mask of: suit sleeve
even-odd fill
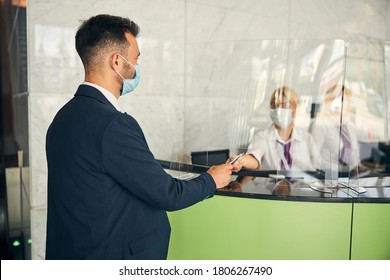
[[[179,210],[194,204],[206,198],[212,197],[216,190],[216,185],[212,177],[207,173],[203,173],[196,178],[188,181],[179,180],[169,175],[156,160],[149,149],[144,137],[141,129],[136,121],[128,115],[123,114],[117,115],[111,121],[105,129],[102,139],[102,161],[105,171],[116,181],[130,192],[150,205],[157,208],[169,211]]]

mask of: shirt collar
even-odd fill
[[[282,144],[288,144],[289,142],[298,141],[302,141],[303,137],[302,138],[302,134],[300,130],[294,127],[292,133],[291,138],[286,142],[283,141],[280,137],[277,131],[277,130],[273,124],[272,126],[273,136],[275,140],[276,141],[280,142]]]
[[[113,106],[119,111],[121,111],[119,105],[118,100],[111,92],[104,88],[100,86],[93,83],[87,82],[84,81],[83,84],[94,87],[95,88],[100,91]]]

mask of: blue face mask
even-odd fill
[[[121,56],[126,62],[133,66],[135,70],[135,74],[133,78],[131,78],[125,79],[119,72],[115,70],[119,76],[123,79],[123,83],[121,92],[120,94],[121,96],[131,92],[136,88],[139,83],[140,79],[140,68],[138,64],[134,65],[128,61],[122,56]]]

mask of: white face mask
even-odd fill
[[[270,112],[270,116],[273,123],[281,128],[287,128],[290,123],[291,123],[293,118],[292,115],[292,109],[288,108],[277,108],[275,109],[271,109]]]

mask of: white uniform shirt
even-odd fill
[[[283,142],[280,138],[274,126],[271,127],[255,134],[251,143],[248,148],[247,153],[253,155],[259,162],[262,170],[281,170],[281,164],[284,153],[284,147]],[[317,155],[317,150],[315,147],[314,141],[310,133],[294,127],[290,141],[291,143],[290,153],[292,160],[291,170],[304,170],[308,171],[317,169],[319,160]]]
[[[347,132],[350,143],[350,147],[346,157],[344,159],[338,158],[344,146],[344,144],[340,136],[340,123],[331,116],[324,116],[317,118],[312,130],[312,134],[322,160],[321,165],[321,169],[326,170],[337,170],[339,165],[339,160],[342,160],[349,165],[351,169],[358,165],[360,161],[360,155],[359,151],[358,140],[352,123],[348,122],[346,118],[343,119],[343,124]]]

